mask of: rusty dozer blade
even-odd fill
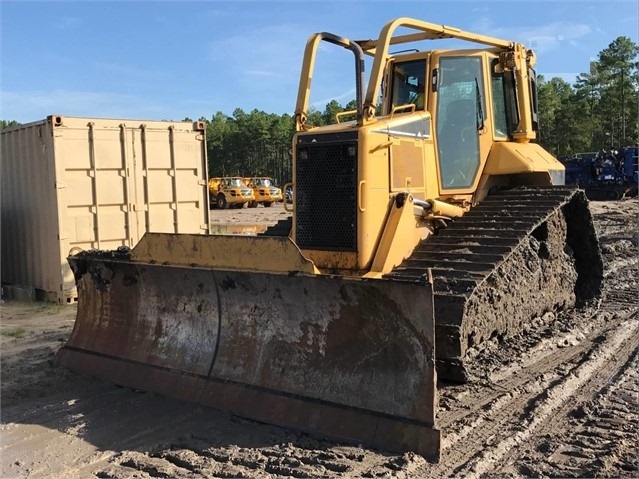
[[[213,266],[212,252],[222,252],[226,259],[241,251],[252,250],[255,259],[288,241],[284,270],[297,263],[298,271],[309,268],[301,255],[294,259],[295,245],[286,238],[252,237],[230,237],[148,234],[129,256],[128,252],[86,252],[68,258],[78,283],[79,297],[77,319],[68,343],[58,352],[55,362],[76,372],[95,375],[121,385],[154,392],[206,405],[248,418],[397,452],[413,451],[435,461],[439,458],[440,432],[435,428],[436,392],[432,285],[419,281],[406,282],[313,275],[308,272],[248,272]],[[147,255],[154,255],[166,262],[153,264]]]

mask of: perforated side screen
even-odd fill
[[[296,194],[295,198],[297,214],[296,231],[296,242],[301,249],[348,251],[355,251],[357,238],[356,210],[357,186],[357,140],[330,141],[330,136],[326,135],[320,140],[299,144],[296,153]]]

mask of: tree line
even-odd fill
[[[598,54],[597,60],[590,62],[588,73],[580,73],[572,86],[558,76],[547,81],[541,75],[538,80],[539,116],[540,128],[538,140],[547,150],[559,157],[579,152],[597,151],[603,148],[611,148],[615,149],[636,144],[638,140],[639,98],[638,56],[639,46],[631,41],[628,37],[620,36]]]
[[[639,46],[626,36],[620,36],[599,53],[596,60],[590,63],[589,72],[578,75],[573,86],[558,76],[548,80],[538,75],[539,124],[538,142],[546,149],[558,157],[580,152],[593,151],[611,147],[616,149],[638,143],[639,95]],[[255,109],[248,113],[238,107],[230,116],[218,110],[210,119],[202,117],[207,123],[206,132],[209,176],[271,176],[283,183],[292,180],[290,149],[294,130],[293,116],[289,114],[277,115]],[[335,113],[355,109],[354,100],[343,106],[334,99],[323,110],[311,109],[307,121],[314,126],[335,123]],[[13,126],[16,122],[1,121],[0,127]]]

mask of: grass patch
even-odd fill
[[[41,313],[45,313],[51,315],[55,315],[59,313],[62,306],[60,303],[47,301],[48,302],[42,302],[37,305],[34,312]]]
[[[26,332],[26,330],[20,327],[14,327],[16,328],[6,329],[0,330],[0,336],[19,339],[23,337]]]

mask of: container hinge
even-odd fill
[[[207,231],[209,230],[209,226],[206,224],[201,224],[200,226],[200,230]]]
[[[208,183],[204,180],[198,180],[198,185],[201,186],[208,186]]]
[[[61,240],[65,240],[69,238],[69,236],[64,232],[60,232],[57,236],[58,239]]]
[[[61,182],[57,182],[56,184],[55,182],[55,188],[58,189],[64,189],[66,188],[66,184]]]

